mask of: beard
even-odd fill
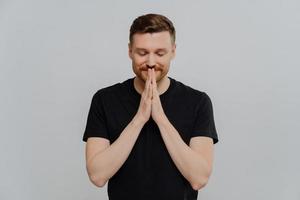
[[[135,67],[133,64],[132,66],[133,70],[137,77],[139,79],[145,83],[148,75],[148,67]],[[164,78],[167,74],[168,70],[167,69],[169,68],[162,66],[155,66],[154,68],[155,72],[155,76],[156,82],[158,82]]]

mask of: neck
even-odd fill
[[[159,95],[163,94],[169,87],[170,83],[170,79],[166,76],[164,76],[161,80],[157,81],[157,89],[159,93]],[[145,86],[145,82],[143,80],[136,76],[134,79],[134,86],[136,91],[141,95],[144,90]]]

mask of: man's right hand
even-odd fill
[[[152,77],[149,68],[148,73],[144,91],[142,92],[141,97],[140,104],[137,113],[134,118],[123,130],[118,138],[111,145],[109,140],[105,138],[93,137],[89,138],[87,142],[86,153],[86,163],[87,169],[90,179],[95,185],[99,187],[103,187],[106,183],[121,167],[124,163],[128,157],[145,123],[150,119],[151,113],[151,104],[152,92],[151,81]]]
[[[151,85],[150,87],[151,81],[151,71],[152,70],[148,69],[148,73],[146,81],[144,90],[141,95],[141,98],[139,107],[136,116],[144,123],[145,123],[150,119],[151,113],[151,105],[152,93],[153,93]]]

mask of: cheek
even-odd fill
[[[140,57],[133,57],[133,62],[139,64],[145,62],[145,59]]]
[[[169,56],[167,56],[165,57],[160,59],[160,63],[162,63],[164,65],[168,65],[169,64],[171,60]]]
[[[160,64],[163,66],[163,70],[166,70],[170,64],[170,61],[167,59],[163,59],[165,60],[161,60]]]

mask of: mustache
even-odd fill
[[[160,70],[162,70],[162,68],[158,66],[151,66],[147,65],[143,67],[141,67],[142,72],[143,71],[148,71],[148,69],[150,69],[154,68],[155,71]]]

